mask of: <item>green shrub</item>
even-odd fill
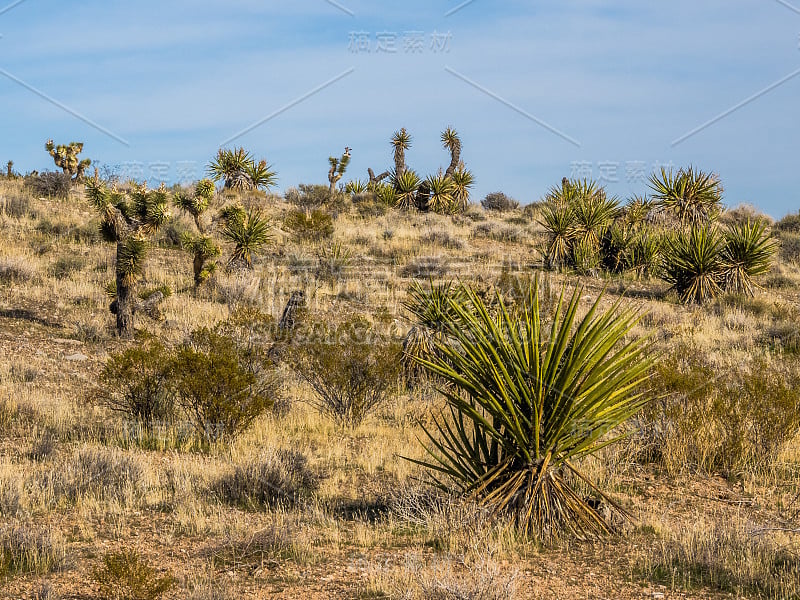
[[[110,356],[98,379],[99,387],[96,399],[102,406],[142,422],[146,427],[157,421],[164,422],[172,421],[175,414],[174,398],[169,386],[171,352],[157,339],[149,339],[141,344]]]
[[[487,194],[481,202],[481,206],[486,210],[490,210],[500,212],[505,212],[519,208],[519,202],[501,192],[495,192],[493,193]]]
[[[566,530],[582,537],[609,531],[610,526],[575,487],[578,479],[612,508],[620,507],[579,471],[579,460],[614,441],[611,433],[641,409],[647,399],[634,389],[645,384],[649,362],[646,357],[647,339],[625,340],[638,318],[632,310],[620,310],[620,303],[602,312],[600,297],[582,320],[576,323],[582,290],[577,288],[565,307],[560,303],[550,325],[541,322],[538,281],[530,286],[521,307],[512,311],[498,294],[494,311],[472,290],[466,289],[466,301],[452,299],[447,306],[456,317],[446,320],[445,341],[438,343],[434,358],[421,364],[449,384],[440,388],[449,406],[427,429],[429,461],[413,461],[429,469],[435,484],[478,500],[494,512],[508,515],[524,534],[531,533],[547,541]]]
[[[290,348],[290,363],[295,371],[313,388],[315,394],[310,403],[323,413],[331,417],[341,426],[356,427],[373,411],[386,400],[393,386],[397,384],[401,351],[400,343],[392,339],[382,339],[365,321],[355,318],[336,326],[325,326],[314,336],[298,342]]]
[[[301,210],[288,212],[284,220],[284,227],[295,235],[300,240],[314,240],[330,238],[333,234],[334,230],[333,219],[331,215],[321,210],[314,210],[309,214]]]
[[[173,576],[169,574],[162,576],[135,550],[123,550],[104,553],[101,564],[95,568],[91,576],[98,585],[101,597],[116,600],[155,600],[161,597],[175,586],[176,582]]]
[[[69,254],[58,258],[51,268],[52,275],[57,279],[61,280],[68,278],[75,272],[79,272],[85,268],[86,264],[86,260],[82,255]]]
[[[258,510],[268,507],[292,505],[316,491],[319,485],[319,476],[308,467],[306,457],[297,451],[280,449],[265,452],[257,458],[236,466],[233,472],[217,480],[212,487],[213,491],[226,502],[252,510]]]
[[[233,339],[217,330],[205,328],[193,332],[190,342],[178,349],[171,364],[169,380],[177,401],[193,424],[197,433],[206,441],[212,443],[233,438],[247,429],[252,422],[272,406],[278,394],[279,382],[271,362],[264,352],[251,351],[238,345]]]

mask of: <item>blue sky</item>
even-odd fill
[[[475,199],[499,189],[526,203],[538,199],[564,176],[592,176],[621,198],[647,191],[644,175],[660,165],[692,165],[721,174],[728,204],[753,203],[776,218],[800,209],[800,5],[779,0],[633,1],[490,2],[475,0],[449,16],[464,0],[388,3],[348,0],[188,2],[0,1],[0,135],[0,162],[13,159],[21,172],[54,166],[42,146],[47,139],[85,141],[84,155],[125,173],[174,181],[199,176],[222,142],[271,115],[275,116],[233,141],[276,166],[281,190],[300,182],[325,183],[328,157],[352,146],[354,155],[346,178],[365,178],[368,166],[380,171],[391,166],[390,134],[404,125],[414,138],[407,163],[424,175],[449,162],[439,142],[440,131],[451,125],[463,136],[465,161],[476,175]],[[677,140],[749,99],[753,100],[675,145]],[[351,45],[353,38],[366,41],[369,49]],[[752,96],[785,79],[758,99]]]

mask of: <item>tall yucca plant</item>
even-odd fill
[[[770,237],[766,223],[763,219],[749,220],[745,222],[733,225],[725,233],[725,247],[722,254],[722,270],[725,289],[737,293],[753,296],[755,285],[753,278],[768,271],[777,246],[777,241]]]
[[[635,311],[616,305],[604,312],[599,298],[582,320],[577,316],[582,290],[577,288],[565,307],[563,291],[549,329],[541,320],[537,280],[529,287],[520,310],[511,312],[498,295],[498,314],[492,314],[477,294],[468,288],[466,301],[451,300],[449,310],[456,317],[447,322],[446,341],[437,342],[437,354],[430,360],[419,359],[423,366],[452,386],[441,388],[450,408],[434,420],[433,428],[427,429],[429,460],[414,461],[430,470],[436,484],[479,500],[498,514],[508,514],[525,533],[549,540],[566,531],[586,538],[609,531],[609,525],[574,486],[579,480],[618,511],[625,513],[580,470],[580,460],[619,439],[613,432],[644,405],[643,389],[650,364],[646,356],[646,339],[626,340],[639,318]]]
[[[411,137],[405,128],[402,128],[394,133],[391,141],[394,151],[395,173],[396,178],[402,177],[406,170],[405,157],[405,152],[411,147]]]
[[[722,257],[724,241],[718,230],[711,226],[694,226],[690,230],[680,232],[667,238],[663,259],[663,277],[679,294],[683,302],[703,303],[716,297],[720,292]]]
[[[662,167],[660,173],[651,175],[649,185],[653,192],[653,197],[663,209],[675,215],[683,224],[700,225],[716,219],[722,213],[722,187],[718,177],[714,174],[702,172],[691,167],[673,172]]]

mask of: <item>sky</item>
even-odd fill
[[[450,125],[462,135],[464,160],[476,177],[473,200],[500,190],[524,203],[538,200],[563,177],[593,178],[621,199],[648,192],[647,176],[656,169],[691,165],[721,175],[729,207],[746,202],[777,218],[800,209],[800,0],[673,0],[668,3],[631,0],[537,2],[472,0],[381,2],[363,0],[225,1],[96,1],[0,0],[0,162],[12,159],[18,172],[55,168],[44,148],[45,140],[85,142],[84,154],[108,172],[151,181],[183,182],[201,178],[218,148],[242,146],[278,170],[278,192],[299,183],[327,183],[328,157],[351,147],[353,157],[345,179],[366,179],[369,166],[378,172],[392,167],[391,137],[402,126],[413,136],[406,163],[424,176],[450,163],[439,136]]]

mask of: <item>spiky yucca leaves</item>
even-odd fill
[[[416,206],[416,196],[422,182],[417,174],[412,170],[404,170],[401,175],[396,173],[393,175],[392,182],[395,194],[395,207],[399,209],[407,210]]]
[[[594,182],[581,182],[573,185],[574,194],[571,203],[575,217],[575,223],[576,237],[585,241],[588,245],[597,249],[606,230],[618,215],[618,201],[613,198],[608,198],[602,188],[598,188]]]
[[[687,231],[682,231],[668,237],[663,258],[663,277],[678,293],[682,301],[687,303],[694,302],[701,304],[716,297],[720,292],[722,257],[724,241],[718,230],[712,226],[693,226]]]
[[[451,153],[451,161],[445,173],[446,177],[451,178],[459,167],[461,160],[462,143],[458,134],[453,128],[449,127],[441,134],[441,139],[443,146]]]
[[[454,186],[453,195],[452,212],[459,213],[465,212],[469,204],[470,196],[470,189],[474,184],[475,180],[472,172],[466,169],[461,163],[451,176],[451,180]]]
[[[441,214],[451,213],[453,209],[455,187],[451,179],[441,173],[429,176],[424,180],[427,185],[428,209],[434,212]]]
[[[571,251],[572,253],[572,264],[576,273],[580,275],[588,275],[597,276],[601,261],[601,257],[598,246],[597,246],[585,238],[578,238],[573,242]]]
[[[134,319],[135,286],[142,273],[147,249],[146,237],[159,229],[170,216],[168,206],[169,195],[164,184],[157,190],[148,190],[146,185],[136,185],[128,191],[107,188],[104,182],[97,179],[86,182],[86,193],[87,197],[101,217],[101,231],[105,239],[117,244],[115,281],[117,293],[116,301],[112,306],[115,313],[117,330],[120,336],[129,337],[133,335]]]
[[[541,209],[539,222],[545,229],[548,235],[547,246],[545,252],[545,258],[548,268],[555,269],[561,269],[567,265],[570,257],[572,240],[576,237],[576,224],[575,215],[571,206],[565,203],[545,202]]]
[[[397,179],[403,176],[406,170],[405,159],[405,151],[409,149],[411,145],[411,137],[404,127],[401,130],[394,133],[391,141],[394,151],[394,157],[395,167],[394,174]]]
[[[205,233],[205,226],[202,220],[202,216],[208,208],[213,199],[215,190],[214,183],[208,179],[203,179],[196,184],[192,194],[183,191],[177,192],[174,197],[174,203],[176,207],[190,214],[193,218],[197,228],[201,233]]]
[[[466,299],[462,286],[458,285],[451,281],[435,284],[431,281],[426,289],[419,281],[414,281],[408,291],[408,297],[402,304],[412,316],[414,325],[403,340],[403,351],[401,359],[402,368],[406,381],[410,383],[427,379],[428,373],[418,359],[431,360],[436,350],[435,339],[441,339],[448,322],[458,317],[451,309],[450,304],[452,300],[462,301]]]
[[[620,218],[624,226],[633,229],[638,229],[644,225],[649,217],[654,205],[653,201],[645,196],[634,195],[621,210]]]
[[[662,239],[660,235],[648,228],[645,228],[637,232],[629,247],[628,254],[628,268],[634,270],[637,277],[651,277],[659,274],[661,265],[662,243]]]
[[[764,220],[759,218],[730,226],[724,234],[725,240],[725,246],[722,255],[722,264],[723,284],[726,290],[739,294],[743,294],[753,297],[756,285],[752,278],[765,273],[769,270],[772,258],[777,248],[777,241],[771,237],[767,229],[767,224]]]
[[[623,515],[624,511],[581,472],[579,461],[620,438],[612,433],[647,402],[642,394],[650,364],[646,356],[646,339],[625,340],[639,318],[634,310],[622,308],[619,301],[608,311],[600,309],[600,297],[582,320],[577,317],[582,291],[577,288],[565,307],[563,291],[549,329],[540,316],[537,280],[529,288],[518,312],[508,310],[501,297],[497,296],[498,312],[493,314],[474,291],[466,290],[466,301],[451,300],[449,310],[457,317],[447,324],[445,340],[437,343],[437,352],[431,360],[420,359],[421,364],[453,387],[441,390],[450,407],[426,430],[430,460],[413,461],[431,470],[434,482],[446,490],[455,490],[488,506],[497,515],[508,515],[526,536],[530,534],[549,541],[566,531],[585,538],[608,532],[610,527],[574,486],[579,480]]]
[[[246,267],[251,268],[253,255],[257,253],[272,240],[269,220],[257,211],[244,212],[243,218],[239,212],[232,212],[233,218],[228,219],[221,232],[224,237],[234,243],[234,249],[228,263],[243,263]]]
[[[214,181],[224,180],[224,188],[238,190],[268,189],[274,185],[277,179],[277,174],[264,159],[257,162],[247,151],[240,147],[235,149],[219,149],[217,156],[209,163],[208,172]]]
[[[369,185],[361,180],[352,180],[346,184],[345,191],[353,196],[359,195],[364,193],[368,191]]]
[[[267,163],[267,161],[262,159],[258,162],[252,160],[246,167],[244,172],[249,179],[253,189],[259,189],[267,191],[273,187],[277,181],[277,172],[273,170],[272,166]]]
[[[611,272],[616,273],[620,273],[631,267],[631,248],[636,235],[633,227],[626,225],[623,219],[619,219],[608,227],[601,241],[601,254],[604,267]]]
[[[662,168],[660,174],[654,174],[650,176],[649,184],[654,193],[653,197],[663,209],[675,215],[682,224],[699,225],[715,220],[722,213],[722,187],[718,177],[712,173],[705,173],[690,166],[685,169],[680,169],[676,172]]]

